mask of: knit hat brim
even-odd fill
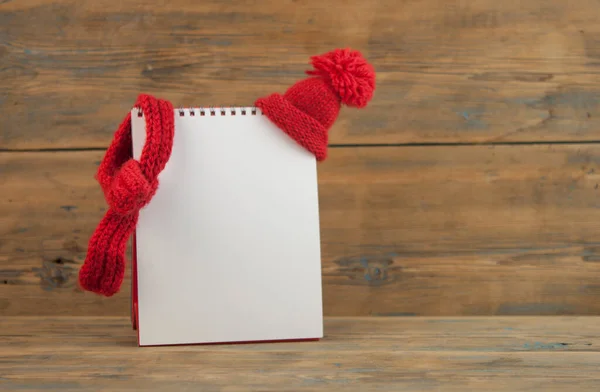
[[[317,121],[312,117],[300,110],[278,93],[275,93],[263,98],[258,99],[255,104],[274,124],[292,138],[300,145],[315,155],[317,161],[324,161],[327,155],[327,149],[328,139],[327,130]],[[294,119],[293,124],[289,122],[290,117]]]

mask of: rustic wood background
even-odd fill
[[[282,91],[303,76],[309,56],[347,45],[362,51],[378,70],[378,88],[370,106],[363,110],[344,109],[331,132],[331,157],[319,166],[325,312],[329,316],[591,314],[600,313],[600,29],[598,0],[371,0],[267,0],[261,1],[195,0],[0,0],[0,315],[127,315],[129,311],[129,280],[117,296],[107,299],[77,289],[77,271],[85,256],[87,241],[106,207],[93,175],[112,134],[141,91],[171,100],[177,106],[246,105],[271,92]]]

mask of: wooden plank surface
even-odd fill
[[[20,390],[101,391],[159,390],[194,391],[288,391],[344,390],[357,391],[580,391],[598,391],[600,387],[600,319],[596,317],[550,317],[443,318],[398,317],[394,318],[327,318],[325,324],[325,338],[319,342],[162,347],[158,348],[137,348],[135,335],[127,318],[27,317],[0,317],[0,341],[3,347],[0,365],[0,387],[6,391]]]
[[[80,148],[104,148],[139,92],[147,92],[170,100],[177,106],[208,105],[248,105],[259,97],[286,88],[305,74],[308,57],[338,47],[349,46],[363,51],[378,71],[378,89],[368,110],[344,110],[331,132],[332,144],[431,143],[486,143],[516,141],[565,141],[600,140],[600,29],[597,22],[600,6],[597,0],[468,1],[420,0],[254,1],[250,4],[239,0],[173,0],[159,4],[138,0],[6,0],[0,2],[0,140],[1,149]]]
[[[396,315],[515,315],[538,314],[591,315],[600,313],[600,240],[599,162],[600,144],[575,144],[571,145],[390,147],[333,148],[329,159],[319,166],[319,175],[325,314],[331,316]],[[128,315],[129,311],[129,279],[121,294],[108,299],[78,290],[76,273],[84,258],[88,239],[106,208],[102,194],[93,177],[103,152],[80,151],[72,152],[0,152],[0,284],[0,311],[1,315]]]

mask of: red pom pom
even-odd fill
[[[318,75],[326,78],[337,93],[343,103],[349,106],[361,108],[367,105],[373,95],[375,87],[375,72],[373,67],[362,56],[360,52],[348,49],[337,49],[330,52],[317,56],[312,56],[311,61],[315,70],[307,71],[308,75]]]

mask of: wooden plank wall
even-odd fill
[[[129,279],[119,295],[106,299],[77,289],[77,271],[85,256],[87,241],[106,207],[93,175],[115,129],[141,91],[171,100],[177,106],[246,105],[265,94],[281,91],[303,76],[309,56],[347,45],[362,51],[378,70],[378,87],[371,105],[363,110],[344,109],[332,130],[330,158],[319,167],[325,309],[326,315],[455,315],[596,314],[600,312],[600,112],[600,3],[595,0],[471,0],[292,0],[235,1],[223,0],[151,2],[138,0],[0,0],[0,315],[126,315],[129,310]]]

